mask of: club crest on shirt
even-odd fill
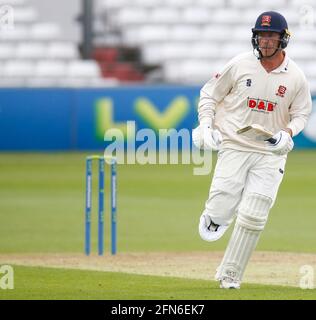
[[[280,85],[276,94],[277,96],[284,97],[285,93],[287,89],[285,86]]]

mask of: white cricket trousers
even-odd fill
[[[227,225],[231,223],[235,217],[240,203],[244,195],[251,193],[263,195],[272,199],[272,207],[275,201],[279,187],[283,178],[286,160],[286,156],[269,155],[253,152],[247,152],[230,149],[224,149],[219,151],[216,165],[210,189],[208,201],[206,201],[204,213],[208,213],[214,223],[222,225]]]

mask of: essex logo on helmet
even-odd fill
[[[265,16],[262,16],[262,21],[261,26],[269,26],[270,28],[271,24],[271,16],[267,15],[263,15]]]

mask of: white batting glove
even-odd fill
[[[193,129],[192,134],[192,140],[195,146],[200,149],[209,150],[213,150],[217,151],[219,149],[220,145],[222,142],[222,137],[221,133],[217,130],[213,130],[210,123],[205,122],[200,124],[197,128]]]
[[[291,151],[294,147],[294,143],[291,136],[287,131],[282,130],[275,134],[272,138],[276,140],[276,143],[266,142],[267,149],[272,152],[278,155],[284,155]]]

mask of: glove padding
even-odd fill
[[[287,131],[281,130],[281,131],[274,135],[275,136],[271,137],[277,141],[273,143],[266,141],[266,143],[267,149],[277,155],[284,155],[291,151],[294,147],[294,143],[291,136]]]
[[[217,130],[212,130],[211,125],[207,123],[202,123],[204,124],[200,124],[197,128],[193,129],[192,134],[192,140],[195,146],[200,149],[209,150],[213,150],[217,151],[219,149],[220,145],[222,142],[222,137],[221,133]]]

